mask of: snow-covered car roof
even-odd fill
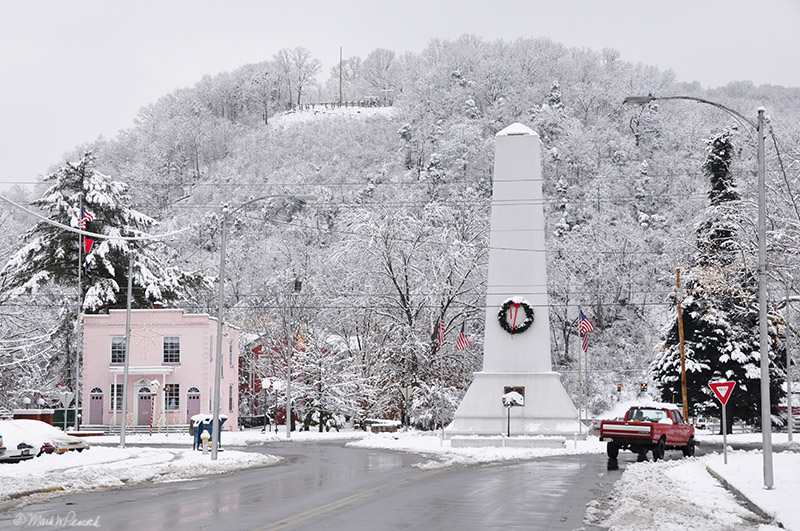
[[[45,422],[32,419],[17,419],[6,422],[11,423],[22,430],[40,437],[44,440],[51,443],[60,450],[89,448],[89,444],[81,438],[70,435],[55,427]]]
[[[26,443],[30,445],[34,448],[34,455],[38,453],[45,441],[45,438],[38,434],[29,432],[23,429],[12,420],[2,420],[0,423],[0,434],[3,438],[3,443],[7,450],[6,457],[10,456],[20,443]]]

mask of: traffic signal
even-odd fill
[[[641,386],[641,391],[642,393],[646,393],[647,391],[647,385],[646,383],[642,383]]]
[[[622,384],[618,383],[617,386],[617,392],[621,392],[622,386]]]

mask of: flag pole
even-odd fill
[[[80,372],[83,345],[82,322],[82,264],[83,242],[83,234],[79,232],[78,243],[78,265],[77,300],[78,304],[77,325],[77,342],[76,353],[75,376],[75,410],[74,427],[76,431],[79,431],[79,423],[78,419],[79,411],[79,403],[81,398],[80,377]],[[81,194],[79,201],[79,228],[83,217],[83,198]],[[67,404],[65,404],[65,420],[67,415]],[[81,179],[81,193],[83,190],[83,179]]]
[[[579,393],[579,436],[582,437],[583,426],[582,421],[583,410],[584,394],[582,374],[582,361],[581,354],[583,350],[582,345],[579,346],[578,361],[578,371]],[[582,342],[582,335],[579,330],[579,342]],[[579,319],[580,322],[580,316]]]

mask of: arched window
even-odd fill
[[[90,394],[103,394],[103,390],[102,389],[98,387],[95,387],[91,389]]]
[[[200,392],[199,388],[195,387],[191,387],[187,390],[187,394],[199,394]]]
[[[149,387],[142,387],[139,391],[138,390],[139,394],[152,394],[152,393]]]

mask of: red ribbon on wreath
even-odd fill
[[[502,328],[511,334],[525,332],[532,324],[534,319],[533,310],[526,300],[520,300],[508,299],[502,305],[498,315],[499,322]],[[525,311],[525,319],[518,328],[516,323],[520,306]],[[508,317],[511,317],[511,323],[509,323]],[[507,311],[509,315],[507,318]]]
[[[515,329],[516,325],[516,320],[518,313],[519,308],[522,304],[517,302],[512,302],[513,310],[512,332],[511,332],[513,336],[513,330]]]

